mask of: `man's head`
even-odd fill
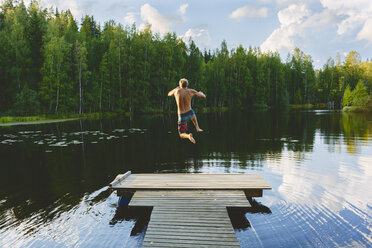
[[[179,85],[181,88],[187,88],[188,86],[188,80],[184,78],[182,78],[181,80],[180,78]]]

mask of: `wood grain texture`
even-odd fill
[[[161,207],[154,207],[142,247],[240,247],[228,215],[226,207],[219,206],[215,206],[214,213],[218,214],[211,215],[207,218],[203,218],[199,211],[191,211],[186,214],[182,212],[182,209],[175,208],[167,211],[167,215],[164,217]]]
[[[209,209],[213,209],[218,206],[223,207],[250,207],[250,205],[246,198],[245,193],[241,190],[180,190],[176,191],[136,191],[129,204],[131,206],[154,206],[170,209],[174,208],[181,209],[196,209],[202,208],[207,210]]]
[[[123,180],[110,187],[113,189],[140,190],[211,190],[215,189],[222,190],[235,190],[262,189],[272,189],[260,175],[246,174],[193,174],[169,173],[167,174],[132,174]]]
[[[143,247],[240,247],[227,212],[227,206],[234,206],[249,207],[250,205],[246,198],[244,191],[240,190],[191,190],[141,191],[135,193],[130,202],[129,206],[153,206],[153,209],[148,227],[145,236]]]
[[[123,175],[110,186],[111,190],[135,192],[129,204],[132,207],[138,206],[153,207],[150,219],[142,247],[240,247],[227,212],[227,207],[251,207],[246,196],[262,196],[262,190],[271,188],[260,175],[244,174],[187,174],[174,173],[170,174],[131,174],[124,178]]]

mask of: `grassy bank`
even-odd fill
[[[288,106],[292,109],[327,109],[327,104],[325,103],[319,103],[317,104],[291,104]]]
[[[345,106],[342,110],[345,112],[358,112],[363,113],[361,112],[370,113],[372,112],[372,109],[370,108],[358,106]]]
[[[39,121],[48,120],[48,118],[44,116],[27,116],[23,117],[17,116],[18,117],[10,116],[3,116],[5,117],[0,117],[0,124],[6,123],[19,122],[28,122]]]
[[[124,116],[128,116],[131,114],[127,113],[123,113],[109,112],[107,113],[100,113],[78,114],[74,114],[52,115],[48,115],[26,116],[6,116],[0,117],[0,124],[21,123],[45,122],[70,120],[79,119],[95,119],[110,118]]]

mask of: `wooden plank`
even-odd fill
[[[202,236],[198,236],[178,235],[174,235],[170,233],[167,234],[153,234],[147,235],[148,240],[164,240],[162,239],[169,240],[193,240],[206,241],[204,242],[212,241],[214,243],[224,243],[229,244],[233,242],[236,242],[236,238],[229,235],[225,235],[224,239],[223,237],[223,242],[221,242],[221,237],[219,236],[212,236],[206,235]]]
[[[224,235],[228,235],[230,236],[231,229],[229,228],[214,228],[212,227],[207,229],[202,227],[195,228],[189,229],[191,228],[178,227],[166,226],[168,227],[162,226],[163,227],[155,226],[147,229],[148,233],[152,232],[156,233],[160,232],[163,233],[170,232],[179,233],[183,233],[195,235],[199,234],[208,235],[217,235],[219,234]]]
[[[201,195],[198,197],[204,196],[206,197],[215,195],[218,196],[222,196],[222,195],[226,196],[237,195],[241,195],[241,190],[227,190],[211,191],[207,192],[203,190],[195,190],[191,191],[184,191],[183,193],[183,197],[184,197],[188,196],[193,197],[197,194]],[[165,191],[167,192],[156,190],[152,190],[154,191],[144,191],[138,192],[137,197],[178,197],[180,191],[175,190],[171,191]]]
[[[142,247],[240,247],[228,215],[226,206],[232,204],[250,206],[243,191],[231,190],[233,191],[211,191],[207,190],[197,191],[181,191],[136,191],[129,205],[134,206],[145,205],[154,206],[150,219]]]
[[[161,237],[163,238],[156,238],[146,240],[146,242],[152,242],[155,244],[161,243],[172,244],[176,245],[180,243],[187,244],[193,244],[196,248],[200,245],[222,245],[231,246],[229,247],[235,246],[239,247],[239,243],[237,241],[227,240],[228,241],[222,240],[209,240],[195,239],[191,240],[183,239],[176,239],[165,237]]]
[[[221,190],[242,189],[271,189],[271,188],[260,175],[244,174],[191,174],[169,173],[167,174],[132,174],[124,180],[111,186],[111,188],[116,189],[139,190],[158,190],[175,189],[179,190],[186,189],[188,190],[193,189],[217,189]]]
[[[261,189],[245,189],[244,192],[247,198],[248,197],[262,197],[263,193],[262,191],[264,190]]]
[[[163,231],[165,230],[156,230],[151,232],[152,235],[160,235],[167,236],[165,235],[176,236],[184,236],[192,238],[199,237],[215,237],[230,238],[231,236],[230,234],[226,234],[225,231],[221,232],[203,232],[199,230],[194,231],[191,229],[188,231],[183,230],[179,232],[175,231],[170,232],[169,230]]]
[[[262,196],[262,189],[272,189],[260,175],[242,174],[202,174],[168,173],[166,174],[131,174],[126,176],[124,181],[122,174],[110,184],[110,188],[122,192],[128,192],[135,191],[129,206],[151,206],[153,209],[143,243],[143,247],[239,247],[226,207],[251,207],[247,197]]]
[[[216,219],[199,219],[201,218],[190,219],[184,218],[186,219],[176,219],[178,220],[166,219],[159,218],[153,217],[155,218],[151,218],[152,224],[152,225],[156,225],[165,224],[174,226],[179,225],[198,226],[205,226],[203,225],[210,226],[218,226],[219,224],[223,225],[227,224],[231,224],[229,219],[222,218]]]
[[[131,175],[131,171],[129,171],[124,174],[119,174],[109,185],[111,188],[122,182],[123,180]]]
[[[240,247],[238,242],[237,240],[233,241],[230,240],[226,241],[222,239],[223,240],[212,240],[214,241],[206,240],[200,240],[196,239],[192,240],[178,239],[174,239],[163,237],[165,238],[150,239],[146,239],[146,236],[143,245],[143,247],[149,247],[145,244],[149,244],[153,243],[151,247],[158,247],[158,244],[162,243],[170,245],[174,245],[174,247],[178,247],[177,245],[181,243],[184,244],[189,244],[195,246],[193,247],[198,247],[201,245],[225,246],[232,247]]]
[[[179,226],[191,228],[196,227],[215,227],[217,228],[221,227],[222,223],[215,224],[209,223],[196,222],[190,223],[186,222],[180,223],[160,222],[156,222],[152,224],[151,225],[157,226],[168,225],[174,227]],[[230,224],[230,222],[225,222],[228,223]],[[149,225],[150,227],[150,223]]]
[[[217,244],[211,245],[199,245],[195,246],[195,244],[181,244],[183,243],[176,244],[158,243],[156,243],[156,245],[152,242],[147,242],[143,244],[143,248],[148,247],[155,248],[153,247],[170,248],[196,248],[194,247],[203,248],[225,248],[234,247],[238,247],[240,246],[222,245],[215,245]]]
[[[174,209],[174,208],[187,210],[196,209],[213,210],[216,206],[231,207],[250,207],[250,204],[247,200],[243,191],[231,190],[233,191],[225,191],[221,190],[215,191],[206,190],[198,191],[188,191],[181,190],[177,191],[137,191],[132,198],[131,202],[128,204],[131,206],[159,206],[159,209]]]
[[[201,213],[199,212],[192,215],[188,213],[181,212],[180,214],[175,215],[171,213],[164,212],[160,212],[158,211],[156,215],[157,217],[168,218],[174,218],[181,219],[186,218],[191,219],[192,217],[197,218],[202,218],[206,219],[211,218],[209,219],[219,218],[220,216],[224,216],[224,214],[223,213],[215,212],[212,213],[208,212],[203,212]]]
[[[191,207],[186,206],[184,207],[172,207],[168,206],[170,207],[162,207],[161,209],[157,209],[157,212],[169,212],[173,210],[182,210],[182,213],[188,213],[188,212],[192,213],[196,211],[199,212],[207,213],[210,212],[216,213],[220,213],[220,211],[215,209],[215,207],[197,207],[199,206]]]

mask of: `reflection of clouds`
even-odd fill
[[[364,247],[372,241],[372,222],[371,217],[372,193],[370,185],[372,180],[372,149],[371,138],[368,144],[360,148],[357,156],[347,152],[347,143],[337,142],[338,149],[334,149],[332,153],[328,148],[327,137],[316,131],[314,139],[314,148],[312,153],[305,153],[304,159],[299,164],[296,159],[296,152],[283,150],[279,161],[270,159],[266,161],[273,174],[277,175],[277,186],[273,185],[273,193],[279,196],[275,199],[271,199],[267,205],[273,210],[274,217],[280,224],[276,227],[273,221],[269,223],[279,229],[277,232],[282,234],[286,230],[297,226],[296,230],[301,227],[312,238],[318,238],[331,246],[339,246],[343,241],[348,240],[344,245],[352,247]],[[254,221],[256,217],[251,215],[252,222],[256,229],[261,229]],[[260,230],[267,230],[267,226]],[[296,240],[296,236],[290,238]],[[274,181],[269,179],[270,184]],[[353,241],[354,246],[350,246]]]
[[[310,157],[307,153],[307,159],[302,159],[300,165],[297,161],[296,156],[296,152],[284,150],[281,155],[281,160],[267,160],[268,166],[276,173],[282,176],[282,182],[278,187],[278,191],[282,198],[288,203],[305,204],[310,206],[319,205],[324,205],[336,212],[340,211],[351,204],[366,211],[368,210],[367,204],[371,204],[372,192],[370,189],[370,183],[372,180],[372,156],[353,156],[344,152],[348,149],[348,145],[342,145],[341,151],[337,149],[332,153],[327,149],[328,145],[323,143],[319,133],[316,133],[314,150]],[[372,154],[372,147],[367,147],[370,151],[363,154]]]
[[[370,156],[365,156],[355,157],[354,160],[347,163],[340,163],[339,170],[339,175],[344,183],[340,185],[342,192],[345,196],[346,200],[352,204],[360,208],[365,209],[367,208],[366,203],[372,205],[372,192],[371,188],[372,176],[372,155]]]
[[[53,209],[41,210],[27,219],[18,224],[18,220],[13,211],[11,210],[6,211],[2,220],[6,220],[9,224],[7,229],[0,229],[0,247],[126,247],[126,243],[130,240],[130,234],[135,224],[134,220],[125,220],[119,223],[114,226],[108,225],[114,214],[116,209],[117,197],[114,193],[100,200],[100,194],[105,194],[107,187],[104,187],[96,191],[85,195],[81,198],[79,203],[67,211],[66,210],[63,202],[56,202],[58,205]],[[61,201],[66,201],[70,203],[69,194]],[[46,215],[51,218],[45,218]],[[121,237],[118,239],[113,237]]]
[[[311,180],[311,173],[303,169],[298,163],[298,159],[299,155],[295,152],[286,150],[281,154],[282,160],[268,160],[268,164],[271,169],[278,173],[282,175],[282,182],[277,191],[286,202],[299,202],[297,201],[305,202],[310,205],[312,201],[308,202],[307,203],[308,199],[311,199],[311,195],[314,195],[314,180]]]

